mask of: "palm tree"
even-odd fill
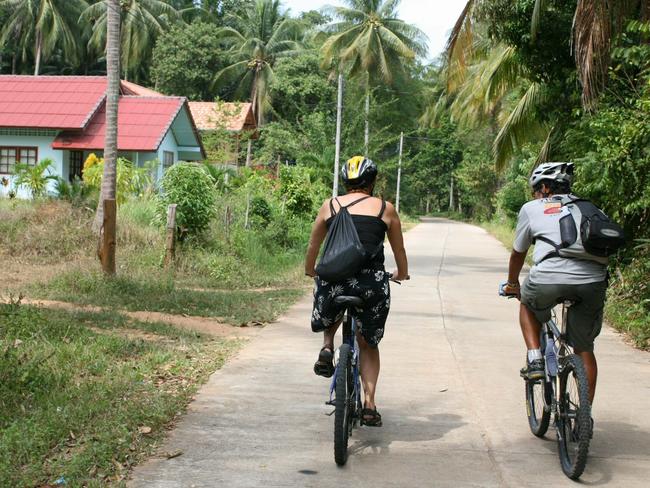
[[[404,74],[404,62],[412,60],[418,55],[425,56],[427,37],[421,30],[397,18],[397,9],[401,0],[345,0],[349,7],[330,7],[329,12],[340,21],[327,25],[323,31],[331,35],[322,46],[323,62],[324,67],[336,66],[341,72],[349,68],[349,76],[355,78],[363,78],[366,92],[365,103],[365,121],[364,142],[366,154],[368,153],[369,137],[369,115],[371,86],[377,79],[391,85],[395,78]]]
[[[559,120],[544,120],[540,108],[549,99],[547,83],[535,79],[518,61],[517,49],[503,44],[494,45],[482,37],[479,10],[492,0],[468,0],[449,37],[446,52],[447,91],[427,115],[429,120],[434,120],[439,110],[450,110],[456,121],[471,127],[490,118],[494,126],[499,125],[495,132],[493,151],[497,170],[502,170],[517,148],[528,142],[539,140],[544,141],[537,159],[538,163],[544,162],[551,156],[553,145],[563,130]],[[612,39],[625,19],[632,17],[649,17],[647,3],[640,0],[627,0],[623,2],[608,2],[604,0],[578,0],[574,16],[572,40],[577,72],[582,84],[582,104],[588,110],[593,109],[605,85],[609,64]],[[542,17],[547,6],[547,0],[535,0],[531,19],[531,38],[534,43],[539,33]]]
[[[585,109],[593,109],[600,94],[605,86],[610,59],[612,39],[619,33],[624,21],[633,18],[650,20],[650,3],[645,0],[627,0],[614,2],[605,0],[578,0],[574,16],[572,40],[576,66],[582,87],[582,102]],[[490,0],[468,0],[450,35],[447,47],[448,63],[452,69],[463,71],[472,55],[477,21],[477,14],[482,4],[490,3]],[[548,4],[548,0],[535,0],[531,21],[531,37],[534,43],[539,33],[541,19]]]
[[[214,82],[217,86],[238,80],[236,96],[246,94],[250,97],[259,128],[265,122],[265,116],[271,108],[271,85],[274,78],[273,66],[278,58],[292,54],[299,50],[301,46],[297,39],[301,32],[301,25],[280,11],[280,0],[257,0],[241,14],[231,14],[226,16],[228,21],[237,27],[225,27],[219,30],[219,36],[231,43],[230,53],[234,62],[217,73]]]
[[[106,125],[103,174],[100,193],[100,197],[94,226],[99,230],[103,221],[103,211],[104,199],[116,200],[116,173],[117,149],[117,122],[120,82],[120,24],[121,16],[119,0],[105,0],[107,11],[107,39],[106,62],[108,81],[106,107]],[[101,255],[102,265],[107,274],[115,274],[115,249],[114,244],[115,236],[108,236],[113,245],[99,248],[109,252],[109,256]],[[115,222],[110,228],[115,230]]]
[[[264,124],[265,116],[271,109],[271,87],[274,77],[273,66],[278,58],[292,54],[301,49],[301,45],[297,40],[301,30],[301,23],[289,18],[280,10],[280,0],[257,0],[244,10],[242,14],[227,14],[225,20],[237,27],[223,27],[218,34],[226,41],[231,43],[230,53],[234,62],[217,73],[214,80],[214,85],[222,85],[237,80],[236,97],[242,97],[245,92],[250,97],[258,128]],[[248,139],[246,166],[250,166],[252,157],[252,138]]]
[[[173,23],[182,22],[182,11],[177,10],[167,2],[160,0],[121,0],[121,7],[121,63],[125,79],[128,79],[129,75],[137,71],[144,59],[150,59],[152,50],[158,35],[168,30]],[[105,0],[86,7],[79,20],[93,24],[93,33],[89,42],[89,46],[102,53],[106,45],[107,25],[107,9]]]
[[[77,59],[77,20],[80,14],[87,6],[86,0],[0,0],[0,7],[6,8],[11,14],[2,27],[0,33],[0,45],[4,45],[8,39],[18,37],[18,44],[24,46],[33,45],[33,53],[35,64],[34,75],[40,74],[41,61],[52,53],[55,47],[60,46],[68,58]]]

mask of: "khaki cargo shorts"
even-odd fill
[[[575,348],[583,351],[592,352],[594,348],[594,340],[599,334],[602,327],[604,303],[606,297],[607,281],[584,284],[539,284],[531,282],[527,277],[521,289],[521,303],[534,313],[537,319],[542,323],[550,320],[552,310],[557,304],[559,300],[571,300],[577,302],[569,309],[567,331],[567,342]]]

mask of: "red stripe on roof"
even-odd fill
[[[107,85],[106,77],[98,76],[41,76],[1,75],[0,80],[0,127],[63,129],[82,129],[95,112],[104,98]]]
[[[156,151],[175,117],[184,104],[185,99],[180,97],[148,97],[124,96],[120,98],[118,110],[118,150],[127,151]],[[83,131],[64,131],[55,140],[52,145],[53,149],[103,150],[105,134],[105,105],[103,105]]]

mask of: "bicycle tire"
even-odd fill
[[[348,455],[348,442],[351,422],[350,421],[351,410],[350,399],[350,383],[349,379],[351,376],[351,350],[349,344],[343,344],[339,349],[339,360],[336,372],[335,385],[335,403],[334,426],[334,456],[336,464],[340,466],[344,465],[347,461]]]
[[[582,359],[573,353],[566,358],[559,374],[560,384],[558,398],[557,426],[559,453],[562,469],[566,476],[576,481],[583,472],[586,465],[591,434],[591,407],[588,394],[588,382]]]
[[[526,408],[529,427],[534,436],[540,437],[544,437],[548,429],[550,423],[551,413],[550,407],[551,403],[552,385],[544,380],[526,380],[525,383]]]

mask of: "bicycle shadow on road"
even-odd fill
[[[395,442],[408,443],[424,443],[438,440],[453,430],[466,425],[461,416],[453,414],[438,414],[415,417],[400,417],[397,411],[392,412],[387,408],[383,414],[384,425],[379,428],[365,426],[354,430],[352,435],[349,454],[377,454],[381,455],[389,453],[391,444]]]
[[[614,483],[618,486],[624,486],[626,481],[617,478],[616,473],[624,473],[626,478],[641,480],[650,477],[650,433],[636,425],[615,421],[600,421],[596,420],[594,436],[590,444],[589,457],[585,472],[580,480],[582,485],[593,486],[599,486]],[[543,442],[544,448],[556,455],[557,449],[554,432],[550,428],[546,438],[549,442]]]

